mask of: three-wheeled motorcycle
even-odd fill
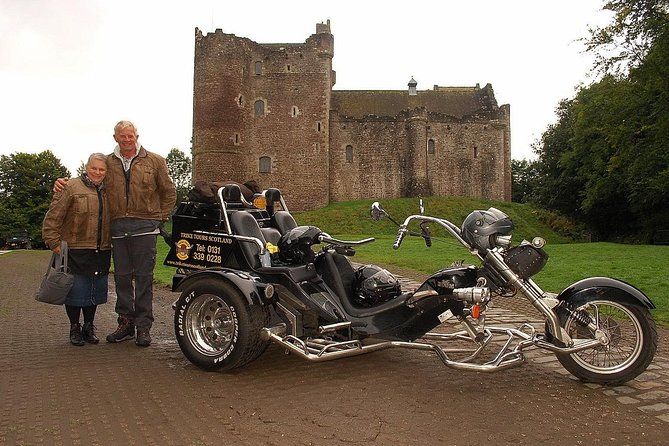
[[[193,363],[206,370],[227,370],[242,366],[259,357],[271,342],[302,358],[317,362],[353,356],[390,348],[405,348],[434,352],[445,365],[455,369],[492,372],[523,364],[523,349],[536,347],[551,351],[568,371],[582,380],[615,385],[632,379],[644,371],[653,359],[657,343],[656,327],[648,309],[655,307],[645,294],[626,282],[604,277],[587,278],[569,286],[556,296],[545,292],[531,279],[548,261],[541,237],[512,246],[513,221],[496,208],[473,211],[459,227],[445,219],[418,214],[409,216],[400,224],[393,248],[398,249],[406,235],[422,237],[429,246],[432,240],[428,224],[442,228],[476,258],[480,266],[458,263],[435,272],[414,290],[403,290],[397,277],[379,266],[353,264],[350,259],[358,246],[375,241],[371,238],[355,241],[337,240],[315,226],[298,226],[278,189],[268,189],[251,197],[245,197],[236,183],[219,187],[214,200],[181,202],[174,214],[170,250],[164,264],[176,267],[172,288],[181,294],[175,303],[174,329],[182,353]],[[488,326],[484,316],[494,297],[526,298],[545,320],[544,331],[527,323],[515,328]],[[454,332],[433,332],[440,324],[458,322],[462,329]],[[377,201],[370,210],[374,219],[391,218]],[[450,342],[467,343],[465,356],[460,345],[453,349],[443,347]]]

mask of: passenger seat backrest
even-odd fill
[[[286,233],[297,226],[297,224],[294,219],[292,215],[287,211],[276,211],[272,217],[275,226],[279,231],[281,235]]]
[[[231,227],[234,234],[249,237],[258,238],[265,247],[266,241],[255,217],[251,214],[245,211],[232,211],[229,217]],[[248,262],[253,268],[257,268],[261,266],[259,255],[260,254],[258,246],[254,243],[246,242],[240,242],[241,248]]]
[[[266,241],[271,243],[276,246],[277,246],[282,234],[280,233],[278,229],[270,227],[266,227],[268,228],[261,228],[262,233]]]

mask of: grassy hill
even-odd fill
[[[423,200],[426,215],[444,218],[459,226],[470,212],[477,209],[484,210],[495,207],[510,216],[515,223],[514,239],[516,243],[524,239],[530,240],[536,236],[541,236],[550,243],[568,243],[576,241],[584,241],[583,231],[575,224],[569,220],[556,214],[525,204],[460,197],[428,197]],[[394,224],[386,219],[376,222],[370,218],[369,210],[373,200],[360,200],[330,204],[324,208],[308,212],[292,213],[300,225],[314,225],[333,235],[351,235],[368,236],[395,235],[397,228]],[[379,200],[383,207],[396,221],[401,222],[409,215],[419,213],[419,198],[401,198]],[[435,235],[439,235],[436,227],[431,227]]]

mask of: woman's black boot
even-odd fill
[[[70,341],[72,345],[79,346],[83,346],[85,343],[82,335],[81,326],[79,323],[72,323],[70,331]]]
[[[99,343],[99,339],[95,333],[95,326],[90,322],[84,322],[82,330],[82,336],[84,341],[93,344]]]

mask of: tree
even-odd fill
[[[166,161],[169,173],[175,185],[177,193],[177,198],[176,203],[179,203],[184,200],[191,186],[192,178],[192,163],[190,158],[183,152],[176,148],[171,149],[166,158]]]
[[[586,222],[595,234],[604,239],[620,238],[643,240],[651,238],[655,230],[669,227],[669,132],[669,15],[667,11],[669,0],[612,0],[605,3],[604,9],[614,12],[614,19],[610,25],[592,31],[587,49],[597,55],[596,65],[603,75],[597,82],[579,89],[575,97],[561,102],[558,111],[559,121],[547,129],[535,151],[537,155],[537,182],[534,197],[539,204]]]
[[[57,178],[71,175],[69,171],[51,151],[47,150],[38,154],[18,153],[0,156],[0,234],[5,236],[11,233],[27,231],[30,237],[39,244],[42,240],[41,235],[42,221],[51,201],[53,183]]]
[[[536,186],[537,178],[537,163],[533,161],[524,160],[512,160],[512,202],[527,203],[533,201],[534,190]]]
[[[582,217],[580,210],[580,197],[583,186],[582,179],[574,173],[578,170],[577,159],[572,163],[566,163],[570,160],[569,155],[573,150],[572,144],[574,115],[573,110],[574,100],[562,100],[556,110],[559,122],[551,125],[543,134],[539,143],[533,145],[534,152],[538,157],[535,167],[536,177],[533,193],[533,200],[544,207],[554,210],[574,218]]]
[[[586,51],[594,54],[596,59],[595,64],[602,74],[611,74],[622,78],[631,70],[641,65],[646,59],[657,40],[667,33],[669,29],[669,0],[607,0],[602,9],[613,13],[613,22],[605,26],[589,29],[590,38],[586,39]]]

